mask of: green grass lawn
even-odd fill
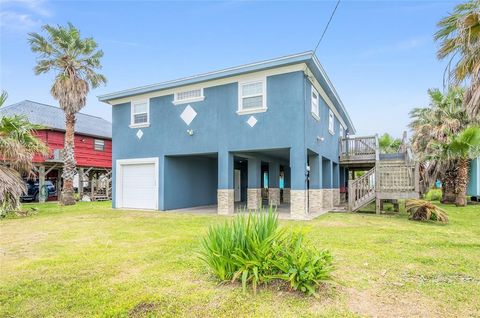
[[[445,207],[450,217],[450,225],[409,222],[405,214],[377,216],[373,214],[327,214],[309,222],[282,221],[283,226],[308,227],[310,241],[320,248],[327,248],[333,253],[336,265],[333,282],[321,290],[319,299],[279,290],[274,287],[262,288],[257,295],[242,293],[241,287],[217,283],[197,256],[200,246],[200,240],[209,225],[226,220],[220,216],[111,210],[109,203],[81,203],[72,207],[61,207],[53,203],[37,205],[39,214],[25,218],[0,220],[0,317],[171,317],[175,316],[196,317],[338,317],[377,316],[381,317],[438,316],[480,316],[480,206],[463,208]]]

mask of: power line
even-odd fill
[[[313,51],[313,55],[315,55],[315,53],[328,29],[329,26],[332,20],[339,5],[341,0],[338,0],[334,9],[328,21],[320,38],[318,42]]]

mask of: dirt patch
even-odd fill
[[[147,303],[143,302],[138,304],[128,312],[129,317],[134,318],[143,317],[147,316],[147,314],[156,312],[157,306],[157,304],[151,303]]]
[[[426,299],[419,293],[404,294],[400,295],[396,292],[364,290],[360,291],[352,288],[345,290],[347,297],[347,304],[350,310],[355,313],[363,316],[374,317],[442,317],[451,316],[451,313],[448,313],[443,309],[433,304],[431,300]]]

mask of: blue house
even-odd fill
[[[238,205],[253,209],[265,204],[289,208],[292,217],[303,217],[309,213],[331,208],[340,202],[340,189],[347,185],[347,169],[339,160],[340,138],[355,133],[355,128],[335,89],[315,55],[311,51],[147,86],[134,88],[99,96],[99,100],[112,105],[113,133],[113,207],[168,210],[217,204],[218,214],[232,214]]]
[[[480,197],[480,157],[477,158],[471,161],[470,165],[470,169],[469,182],[467,190],[467,195],[471,196]]]

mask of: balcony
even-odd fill
[[[379,151],[378,136],[366,136],[364,137],[351,137],[341,138],[339,148],[340,163],[346,165],[350,164],[359,165],[364,165],[369,166],[375,164],[375,161],[379,159]]]

